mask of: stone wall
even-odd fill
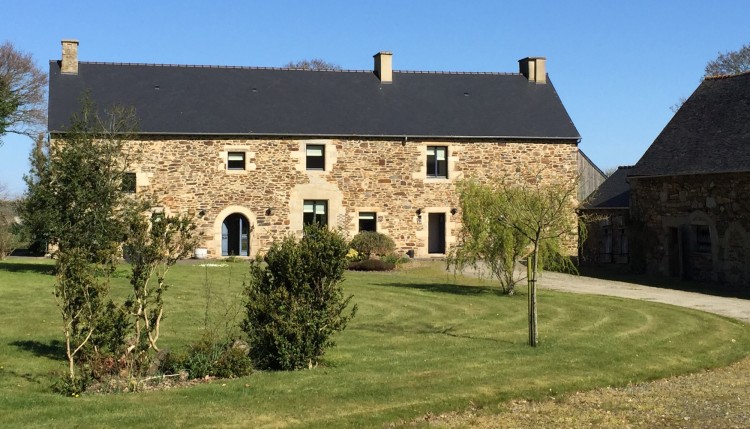
[[[645,262],[648,271],[667,276],[677,276],[688,279],[717,282],[747,288],[750,270],[750,200],[747,194],[750,189],[750,173],[733,173],[727,174],[676,176],[657,178],[631,178],[631,217],[643,226],[640,239],[645,241],[652,235],[655,239],[653,245],[648,246]]]
[[[328,200],[328,225],[339,228],[351,238],[358,230],[358,212],[377,212],[377,230],[394,238],[400,252],[414,251],[416,257],[429,257],[427,222],[430,213],[445,213],[446,245],[454,243],[460,221],[460,213],[451,214],[451,209],[458,206],[455,184],[456,180],[469,177],[486,182],[492,177],[510,176],[518,180],[530,180],[541,170],[543,182],[574,178],[577,172],[577,146],[575,141],[531,142],[495,141],[435,141],[332,139],[246,139],[194,137],[188,138],[153,137],[129,143],[129,149],[139,161],[132,166],[136,174],[137,192],[155,197],[168,213],[185,212],[195,216],[210,257],[221,256],[221,226],[227,215],[242,213],[251,223],[250,255],[267,249],[271,242],[290,233],[299,234],[302,229],[302,204],[304,200]],[[426,173],[426,146],[448,146],[448,178],[427,178]],[[325,145],[326,171],[311,171],[305,169],[305,148],[307,144]],[[237,151],[245,152],[247,167],[243,170],[227,170],[227,153]]]

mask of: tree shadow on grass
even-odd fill
[[[483,286],[475,286],[446,283],[411,283],[389,282],[387,283],[378,283],[379,286],[414,289],[432,292],[445,293],[457,295],[474,296],[486,293],[497,295],[504,295],[501,291],[499,287]]]
[[[55,269],[54,265],[41,264],[29,263],[20,263],[13,261],[9,262],[7,261],[5,262],[0,262],[0,271],[12,272],[31,273],[41,274],[48,275],[53,275]]]
[[[514,342],[506,339],[496,338],[489,336],[476,336],[463,333],[461,327],[458,328],[452,325],[447,326],[443,325],[436,325],[428,323],[416,323],[412,325],[405,325],[399,322],[387,323],[377,322],[379,323],[359,323],[356,327],[347,329],[368,331],[383,334],[387,334],[388,336],[414,334],[421,335],[444,335],[455,338],[477,341],[510,344],[515,344]]]
[[[66,356],[65,347],[62,341],[58,340],[52,340],[47,343],[33,340],[20,340],[9,343],[9,345],[14,346],[22,350],[30,352],[38,357],[45,357],[54,360],[66,360]]]

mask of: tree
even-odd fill
[[[719,52],[717,57],[706,64],[703,77],[727,75],[734,75],[750,71],[750,43],[743,45],[738,51],[730,51],[723,53]],[[676,113],[686,101],[686,97],[680,97],[677,103],[669,107],[673,113]]]
[[[80,249],[88,253],[88,260],[104,263],[118,252],[124,233],[124,223],[118,217],[118,211],[125,197],[122,191],[122,184],[127,170],[136,152],[125,152],[125,142],[133,138],[137,124],[133,110],[114,106],[101,117],[96,111],[96,107],[85,99],[81,113],[74,116],[69,129],[56,140],[38,140],[30,156],[31,172],[23,177],[27,185],[27,191],[21,205],[22,219],[32,238],[49,240],[61,252],[71,249]]]
[[[73,118],[70,129],[55,141],[39,140],[31,155],[31,172],[25,176],[27,191],[20,205],[21,217],[32,238],[48,240],[56,245],[56,272],[55,293],[62,318],[67,357],[69,365],[68,385],[71,390],[80,390],[81,380],[76,373],[75,365],[94,335],[105,308],[110,276],[120,253],[120,245],[127,229],[118,211],[123,207],[124,195],[121,191],[123,176],[130,160],[123,147],[135,128],[135,120],[132,110],[115,108],[101,118],[91,103],[84,100],[82,112]]]
[[[161,322],[164,314],[163,294],[167,290],[166,275],[170,268],[180,260],[189,256],[197,244],[197,240],[193,233],[196,227],[187,215],[168,216],[162,213],[150,213],[151,207],[148,203],[134,204],[126,210],[127,239],[124,244],[124,252],[132,267],[131,284],[133,292],[126,302],[124,307],[133,319],[134,335],[127,351],[130,379],[146,370],[150,362],[148,350],[159,351],[157,344],[159,338]]]
[[[577,180],[546,182],[540,173],[528,181],[517,183],[510,178],[503,178],[486,185],[470,182],[462,184],[459,188],[463,224],[460,244],[451,255],[452,262],[460,269],[467,264],[475,264],[482,262],[490,266],[491,272],[507,285],[513,285],[518,281],[513,272],[515,264],[521,256],[527,256],[527,278],[529,289],[529,344],[534,347],[538,344],[536,296],[536,284],[538,272],[546,267],[575,271],[571,261],[565,256],[566,248],[575,243],[577,234],[585,228],[579,224],[575,211],[577,188]],[[506,286],[506,290],[513,291]]]
[[[12,253],[21,243],[19,231],[19,225],[16,224],[15,217],[15,204],[9,197],[6,187],[0,183],[0,260],[4,259]]]
[[[705,68],[705,76],[728,75],[733,75],[750,71],[750,43],[744,45],[738,50],[723,53],[719,52],[717,58],[708,62]]]
[[[567,270],[576,271],[569,259],[565,257],[565,246],[575,242],[576,236],[584,230],[584,224],[579,222],[575,213],[577,189],[577,180],[544,184],[540,173],[534,182],[514,186],[502,185],[499,192],[506,204],[498,222],[515,231],[531,243],[531,250],[527,259],[527,277],[529,289],[529,345],[535,347],[538,343],[536,287],[538,272],[546,266],[555,266]]]
[[[250,355],[257,367],[264,369],[291,370],[315,366],[327,348],[334,346],[332,335],[337,332],[343,330],[356,313],[356,305],[348,312],[344,312],[353,296],[344,298],[341,284],[348,262],[346,258],[348,247],[343,235],[316,224],[305,228],[303,238],[298,242],[291,236],[273,244],[263,259],[265,268],[258,259],[251,266],[249,279],[246,289],[246,316],[241,327],[247,336],[250,348]]]
[[[0,45],[0,137],[8,132],[25,135],[34,138],[46,127],[46,97],[47,75],[37,67],[31,55],[18,51],[9,41]]]
[[[491,278],[498,279],[503,294],[514,295],[515,287],[522,279],[516,272],[515,267],[527,244],[527,240],[516,231],[496,221],[502,216],[507,205],[504,194],[497,194],[493,186],[482,185],[472,181],[463,181],[458,184],[459,204],[462,215],[462,227],[459,232],[458,245],[450,250],[447,260],[448,267],[461,272],[470,267],[477,269],[487,266]]]
[[[291,61],[283,66],[285,68],[312,70],[320,71],[325,70],[339,71],[343,68],[339,65],[334,63],[328,62],[322,59],[314,58],[309,60],[305,59],[294,62]]]

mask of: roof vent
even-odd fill
[[[62,53],[61,72],[64,74],[78,74],[78,50],[79,40],[65,39],[61,41],[62,47]]]
[[[519,60],[519,72],[525,76],[530,82],[541,84],[547,84],[546,73],[546,57],[528,57],[523,59]]]
[[[380,79],[381,83],[392,83],[392,53],[388,51],[382,51],[374,55],[374,72],[376,76]]]

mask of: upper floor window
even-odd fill
[[[427,146],[426,176],[430,178],[448,178],[447,163],[447,147],[443,146]]]
[[[121,184],[121,191],[125,193],[136,193],[136,173],[130,172],[125,172],[122,177]]]
[[[377,230],[377,226],[376,213],[374,212],[359,212],[359,231],[370,231],[374,232]]]
[[[303,225],[309,225],[316,223],[323,225],[327,225],[327,200],[304,200],[303,207]]]
[[[246,165],[245,162],[245,152],[228,152],[227,157],[227,169],[232,170],[244,170]]]
[[[325,170],[325,145],[306,145],[306,170]]]

